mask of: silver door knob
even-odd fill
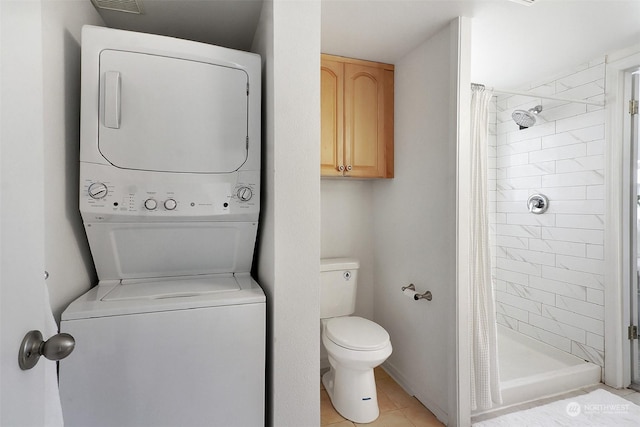
[[[37,363],[41,355],[52,361],[60,360],[66,357],[72,352],[75,347],[75,340],[70,334],[62,333],[53,336],[44,342],[41,332],[36,330],[32,330],[26,334],[22,342],[19,353],[19,365],[22,370],[27,370],[33,368]]]

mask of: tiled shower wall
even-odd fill
[[[520,96],[499,96],[493,98],[494,111],[491,115],[489,158],[489,202],[491,213],[492,246],[498,323],[597,364],[604,365],[604,154],[604,132],[605,112],[603,107]],[[567,98],[604,102],[604,58],[581,66],[543,82],[536,82],[519,90]],[[541,104],[543,108],[534,127],[522,130],[511,120],[514,109],[528,109]],[[528,213],[526,198],[535,193],[545,194],[550,200],[548,212],[540,215]]]

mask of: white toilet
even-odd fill
[[[374,421],[379,415],[379,410],[373,368],[383,363],[393,352],[388,332],[379,325],[362,317],[348,316],[355,311],[358,260],[345,258],[321,259],[320,298],[320,314],[322,325],[322,342],[327,351],[330,365],[330,370],[322,376],[322,381],[334,407],[343,417],[358,423],[368,423]]]

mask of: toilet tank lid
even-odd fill
[[[359,260],[352,258],[327,258],[321,259],[320,270],[321,272],[326,271],[347,270],[354,269],[359,269]]]

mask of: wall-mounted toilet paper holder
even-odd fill
[[[404,293],[408,295],[412,295],[414,300],[426,299],[427,301],[431,301],[432,299],[432,295],[431,291],[427,291],[421,294],[417,293],[415,290],[415,285],[413,284],[409,284],[408,286],[404,286],[401,288],[403,292]],[[404,292],[408,290],[409,292]]]

